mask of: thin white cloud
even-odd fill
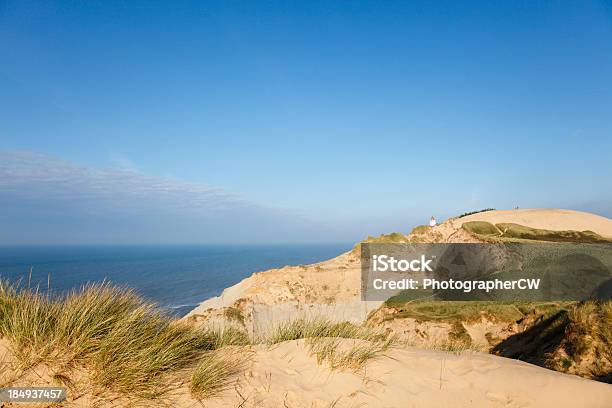
[[[175,180],[145,175],[131,169],[96,169],[77,165],[71,162],[50,156],[28,151],[0,151],[0,194],[10,194],[14,197],[25,200],[66,201],[74,203],[88,203],[96,202],[98,206],[104,203],[114,208],[141,206],[149,207],[156,206],[167,209],[178,209],[195,211],[202,210],[226,210],[238,207],[253,207],[254,205],[235,195],[218,188]]]
[[[100,169],[83,166],[55,157],[30,151],[0,151],[0,244],[27,243],[190,243],[213,242],[315,242],[321,240],[333,240],[326,232],[328,228],[311,222],[292,211],[270,208],[250,202],[235,194],[228,193],[224,189],[168,178],[151,176],[126,168]]]

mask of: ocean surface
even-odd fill
[[[52,292],[61,292],[82,286],[88,282],[110,281],[116,284],[133,288],[141,295],[155,302],[175,315],[182,316],[206,299],[221,293],[223,289],[234,284],[256,272],[288,265],[308,264],[332,258],[350,249],[351,244],[323,244],[319,245],[217,245],[195,246],[98,246],[0,247],[0,279],[21,280],[21,286],[28,286],[30,267],[33,271],[30,286],[47,290],[49,276]]]

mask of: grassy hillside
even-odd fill
[[[494,224],[483,221],[472,221],[463,223],[462,228],[471,234],[487,241],[493,240],[516,241],[522,241],[527,240],[536,241],[559,242],[594,243],[612,243],[612,240],[604,237],[592,231],[576,231],[572,230],[556,231],[533,228],[513,223],[502,223]]]

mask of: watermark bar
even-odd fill
[[[472,243],[438,244],[368,243],[361,245],[362,300],[400,300],[405,301],[422,299],[439,300],[520,301],[577,301],[589,299],[612,300],[612,244],[550,243],[513,243],[478,244]]]
[[[0,402],[27,403],[36,403],[61,402],[66,400],[66,389],[62,387],[11,387],[9,388],[0,388]]]

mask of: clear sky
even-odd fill
[[[599,1],[368,2],[206,1],[0,1],[0,243],[300,242],[353,241],[370,234],[409,230],[434,215],[442,218],[478,208],[547,207],[574,208],[612,217],[612,3]]]

